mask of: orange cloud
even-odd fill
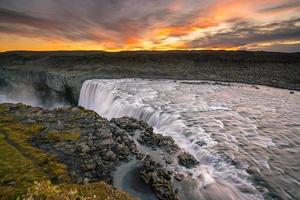
[[[59,13],[59,6],[46,8],[44,12],[37,16],[33,14],[29,14],[17,8],[6,9],[0,7],[0,51],[15,50],[73,50],[78,49],[89,50],[89,49],[114,51],[121,50],[142,50],[197,49],[236,49],[259,46],[265,42],[272,44],[274,43],[262,33],[266,32],[276,39],[276,33],[269,34],[277,26],[281,27],[283,20],[293,20],[299,17],[296,12],[300,10],[300,4],[295,1],[275,0],[253,0],[249,1],[237,0],[216,0],[212,2],[205,2],[189,0],[176,0],[169,2],[138,1],[126,9],[122,7],[124,1],[118,0],[113,4],[92,0],[97,5],[97,9],[83,7],[88,5],[82,4],[80,10],[72,10],[66,15],[63,9]],[[280,36],[281,41],[299,41],[297,34],[299,29],[295,22],[290,25],[281,29]],[[235,32],[236,27],[245,22],[245,30]],[[255,34],[262,38],[251,37],[250,33],[260,30],[260,34]],[[32,9],[25,0],[20,0],[25,8]],[[65,1],[65,5],[73,6],[69,1]],[[278,23],[272,26],[260,27],[273,23]],[[240,42],[246,34],[245,42]],[[232,38],[238,38],[239,44]],[[98,8],[105,8],[99,13]],[[286,34],[282,31],[286,28]],[[2,0],[4,2],[13,0]],[[289,38],[284,39],[285,35]]]

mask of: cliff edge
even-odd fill
[[[34,86],[38,91],[52,91],[65,98],[71,103],[76,104],[79,96],[81,86],[83,81],[89,79],[116,78],[134,78],[167,79],[206,80],[232,82],[237,82],[270,86],[295,90],[300,90],[300,53],[282,53],[260,52],[232,51],[183,51],[149,52],[145,51],[129,52],[117,52],[113,53],[92,51],[75,51],[73,52],[6,52],[0,54],[0,87],[20,83]]]

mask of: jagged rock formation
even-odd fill
[[[95,112],[76,107],[54,109],[52,111],[36,107],[26,106],[22,104],[0,104],[0,126],[2,121],[7,127],[12,117],[19,126],[27,126],[35,130],[31,134],[26,133],[26,140],[23,141],[32,148],[40,149],[57,158],[59,162],[67,166],[68,177],[74,182],[80,184],[87,184],[92,182],[103,181],[109,184],[113,184],[113,177],[117,167],[133,159],[137,160],[137,167],[140,179],[153,188],[153,192],[159,200],[170,200],[178,198],[173,182],[175,174],[166,168],[167,161],[162,158],[160,162],[148,155],[149,151],[143,151],[143,145],[162,151],[170,157],[176,158],[176,153],[181,150],[174,142],[172,138],[157,134],[145,123],[126,117],[109,121],[97,115]],[[61,182],[66,179],[66,174],[62,173],[55,173],[51,176],[50,180],[54,182]],[[41,167],[46,163],[50,163],[55,161],[42,161]],[[48,168],[44,170],[47,173]],[[24,154],[27,154],[26,149]]]

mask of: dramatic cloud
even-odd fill
[[[237,23],[229,30],[225,30],[212,34],[209,33],[200,39],[191,41],[189,44],[189,48],[205,47],[216,48],[220,46],[227,47],[245,47],[243,48],[260,45],[260,43],[264,44],[268,43],[273,44],[280,42],[284,43],[290,41],[300,41],[300,18],[288,21],[283,21],[276,23],[272,23],[258,26],[254,26],[248,23]],[[300,51],[300,45],[298,50]]]
[[[300,0],[254,0],[250,1],[234,0],[131,0],[38,0],[0,0],[0,42],[2,51],[23,49],[34,50],[81,49],[118,50],[159,49],[241,49],[287,51],[299,51],[300,37],[299,39],[300,22],[298,13],[300,13]]]
[[[300,7],[300,1],[287,1],[289,2],[285,2],[281,4],[265,8],[261,9],[262,12],[271,12],[278,11],[278,12],[290,9],[298,8],[299,11]]]

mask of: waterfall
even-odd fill
[[[150,106],[144,104],[138,99],[123,98],[119,96],[115,93],[111,89],[104,85],[100,82],[96,80],[89,80],[84,82],[80,94],[79,105],[87,109],[92,110],[96,112],[100,115],[108,119],[124,117],[132,117],[145,122],[156,130],[161,133],[167,133],[171,136],[174,136],[178,139],[183,143],[187,141],[185,137],[180,138],[180,134],[184,132],[187,128],[185,124],[174,116],[167,114],[160,110],[156,110]]]
[[[180,148],[192,154],[201,164],[196,168],[189,170],[179,166],[175,167],[174,170],[192,174],[192,179],[197,180],[196,189],[198,193],[195,199],[254,199],[262,199],[261,194],[257,192],[254,186],[249,182],[247,173],[243,170],[239,170],[224,161],[209,148],[217,144],[203,129],[199,124],[199,116],[188,117],[193,113],[198,113],[210,111],[228,110],[229,109],[221,105],[217,106],[208,106],[206,102],[202,102],[200,97],[189,92],[189,96],[179,93],[185,89],[170,81],[164,81],[167,83],[155,83],[156,87],[153,86],[151,81],[139,79],[121,79],[119,80],[88,80],[83,83],[80,94],[79,105],[87,109],[93,110],[103,117],[108,119],[124,117],[132,117],[145,122],[149,125],[153,127],[155,131],[173,138]],[[216,126],[223,126],[222,122],[216,120],[208,123],[216,123]],[[167,96],[173,94],[177,94],[176,99]],[[203,191],[209,184],[210,186],[207,191]],[[206,92],[212,92],[208,88]],[[200,144],[205,144],[202,148]],[[190,191],[191,194],[196,191]]]

